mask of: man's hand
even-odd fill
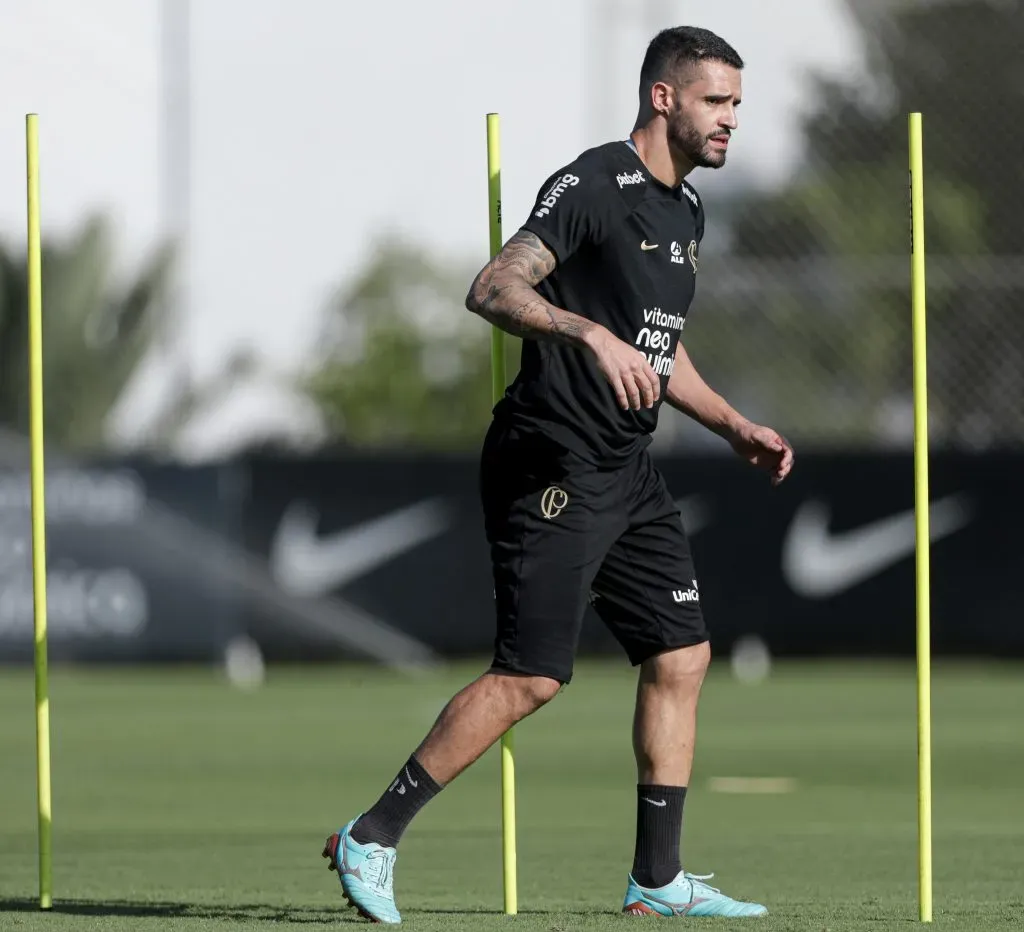
[[[619,339],[604,327],[596,326],[583,337],[584,345],[591,351],[602,374],[612,387],[620,406],[625,410],[640,410],[641,406],[651,408],[660,397],[661,387],[660,379],[654,371],[644,354],[629,344]]]
[[[791,446],[780,434],[770,428],[746,422],[734,431],[729,440],[736,452],[753,465],[770,472],[773,487],[779,485],[791,471],[794,460],[794,454]]]

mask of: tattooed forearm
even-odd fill
[[[550,305],[533,288],[555,268],[555,258],[535,234],[519,231],[501,251],[477,276],[466,299],[466,306],[492,324],[516,336],[573,343],[578,343],[596,326],[591,320]]]
[[[555,258],[536,235],[521,230],[514,235],[495,258],[492,264],[496,272],[511,270],[518,271],[531,286],[536,285],[555,269]]]

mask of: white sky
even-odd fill
[[[594,17],[610,0],[522,0],[504,8],[471,0],[195,0],[192,4],[192,228],[184,281],[188,312],[173,355],[203,375],[215,370],[231,350],[249,346],[278,371],[301,368],[328,294],[365,260],[377,239],[400,236],[431,244],[442,257],[483,263],[487,248],[485,112],[501,113],[505,234],[526,214],[537,187],[550,172],[588,146],[626,135],[634,117],[636,75],[647,40],[661,26],[689,22],[720,32],[746,59],[742,121],[725,171],[693,177],[714,221],[714,194],[740,175],[766,185],[790,172],[799,148],[796,118],[803,103],[807,66],[846,70],[859,52],[839,0],[790,0],[782,7],[760,1],[620,0],[610,36],[601,42]],[[131,268],[152,247],[164,227],[161,200],[160,2],[154,0],[34,0],[0,4],[0,80],[6,105],[0,122],[1,236],[11,242],[24,237],[24,113],[40,113],[43,235],[64,236],[91,210],[109,211],[116,223],[119,269]],[[294,415],[278,394],[264,388],[241,393],[190,434],[195,450],[216,451],[247,429]],[[128,436],[166,386],[164,365],[152,364],[123,410],[119,428]]]

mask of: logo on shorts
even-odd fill
[[[546,489],[543,494],[541,500],[541,507],[543,515],[547,520],[556,517],[568,505],[568,496],[565,491],[555,486],[551,486]]]
[[[697,581],[692,579],[693,587],[689,589],[684,589],[674,590],[672,594],[673,598],[676,603],[691,602],[699,601],[699,595]]]

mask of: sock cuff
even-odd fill
[[[651,784],[637,784],[637,790],[639,795],[655,793],[662,796],[669,797],[684,797],[687,790],[687,786],[675,786]]]
[[[435,794],[441,791],[442,786],[436,782],[420,763],[414,755],[411,755],[406,765],[417,783],[422,781],[426,789]]]

